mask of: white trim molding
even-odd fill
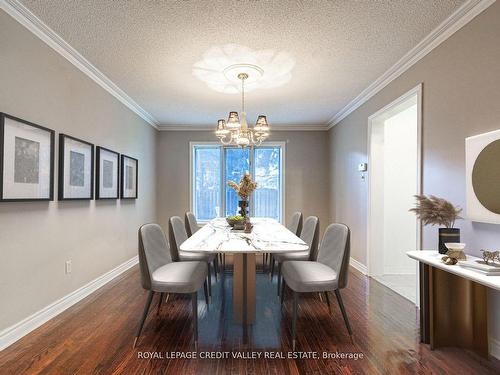
[[[330,129],[349,115],[414,65],[425,56],[495,2],[497,0],[468,0],[421,41],[383,74],[331,118],[327,125],[327,129]]]
[[[390,68],[331,118],[326,124],[296,125],[275,125],[272,130],[279,131],[324,131],[329,130],[392,82],[421,59],[495,2],[497,0],[468,0]],[[210,128],[201,126],[166,124],[159,124],[157,120],[122,90],[103,73],[72,47],[27,8],[17,0],[0,0],[0,7],[39,38],[121,102],[122,103],[156,129],[167,131],[194,131],[213,130]]]
[[[364,275],[367,275],[367,267],[363,264],[355,259],[351,257],[350,258],[350,266],[351,266],[360,272]]]
[[[54,31],[28,9],[17,0],[0,0],[0,9],[2,9],[12,17],[71,63],[113,96],[153,127],[157,128],[158,124],[157,120],[122,90],[103,73],[70,45]]]
[[[325,124],[295,125],[291,125],[271,124],[271,131],[327,131],[329,127]],[[161,124],[157,126],[157,129],[161,131],[204,131],[215,132],[215,121],[213,126],[207,126],[191,125],[187,124],[183,125],[179,125]]]
[[[500,361],[500,340],[494,338],[490,336],[489,339],[489,354],[497,359],[499,359]]]
[[[135,256],[76,290],[70,293],[19,322],[7,328],[0,332],[0,351],[1,351],[51,319],[91,294],[121,274],[134,266],[138,263],[138,256]]]

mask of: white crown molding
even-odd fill
[[[351,257],[350,258],[350,266],[351,266],[360,272],[364,275],[367,275],[367,267],[363,264],[355,259]]]
[[[424,38],[421,42],[407,53],[395,64],[337,113],[325,125],[283,126],[274,126],[273,129],[277,131],[322,131],[329,130],[371,98],[461,28],[483,11],[493,4],[497,0],[468,0],[449,17]],[[0,0],[0,7],[11,16],[84,73],[135,113],[156,129],[167,131],[197,131],[212,130],[201,126],[194,126],[188,125],[184,126],[164,124],[160,126],[156,119],[129,96],[49,27],[17,0]]]
[[[390,68],[331,118],[327,125],[327,129],[330,129],[362,105],[415,64],[434,49],[477,16],[483,11],[493,4],[497,0],[468,0],[452,14]]]
[[[28,9],[17,0],[0,0],[0,8],[7,13],[71,63],[112,95],[122,103],[152,126],[156,128],[158,123],[155,118],[144,109],[114,83],[76,50],[72,47]]]
[[[299,125],[281,125],[277,124],[271,126],[271,132],[278,131],[327,131],[328,129],[326,124]],[[161,124],[157,126],[158,130],[163,131],[214,131],[215,127],[206,126],[186,125],[179,125]]]
[[[138,263],[138,256],[136,256],[123,263],[78,289],[72,292],[12,326],[0,331],[0,352],[46,322],[64,311],[103,286]]]

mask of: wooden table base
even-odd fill
[[[247,325],[252,324],[255,320],[256,281],[256,255],[253,253],[234,253],[233,296],[233,317],[236,323]]]
[[[421,329],[422,341],[430,344],[431,349],[447,346],[454,346],[472,350],[487,358],[488,354],[487,307],[487,287],[475,282],[425,264],[420,276],[428,276],[428,281],[421,284],[425,289],[421,291],[423,301],[428,303],[421,304]]]

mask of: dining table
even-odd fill
[[[250,221],[252,228],[248,234],[243,230],[235,230],[227,222],[225,218],[216,218],[208,222],[180,245],[180,250],[188,252],[232,254],[234,259],[233,268],[233,319],[244,327],[253,324],[255,320],[256,278],[256,255],[264,253],[298,252],[308,250],[308,245],[296,235],[275,219],[252,217]]]

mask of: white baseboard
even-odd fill
[[[32,331],[97,290],[118,276],[138,263],[138,256],[136,256],[123,263],[76,290],[72,292],[19,322],[5,329],[0,332],[0,351],[1,351]]]
[[[489,339],[489,354],[497,359],[499,359],[500,361],[500,340],[498,340],[490,336]]]
[[[367,275],[367,267],[363,264],[351,257],[350,260],[350,265],[354,268],[360,272],[365,275]]]

